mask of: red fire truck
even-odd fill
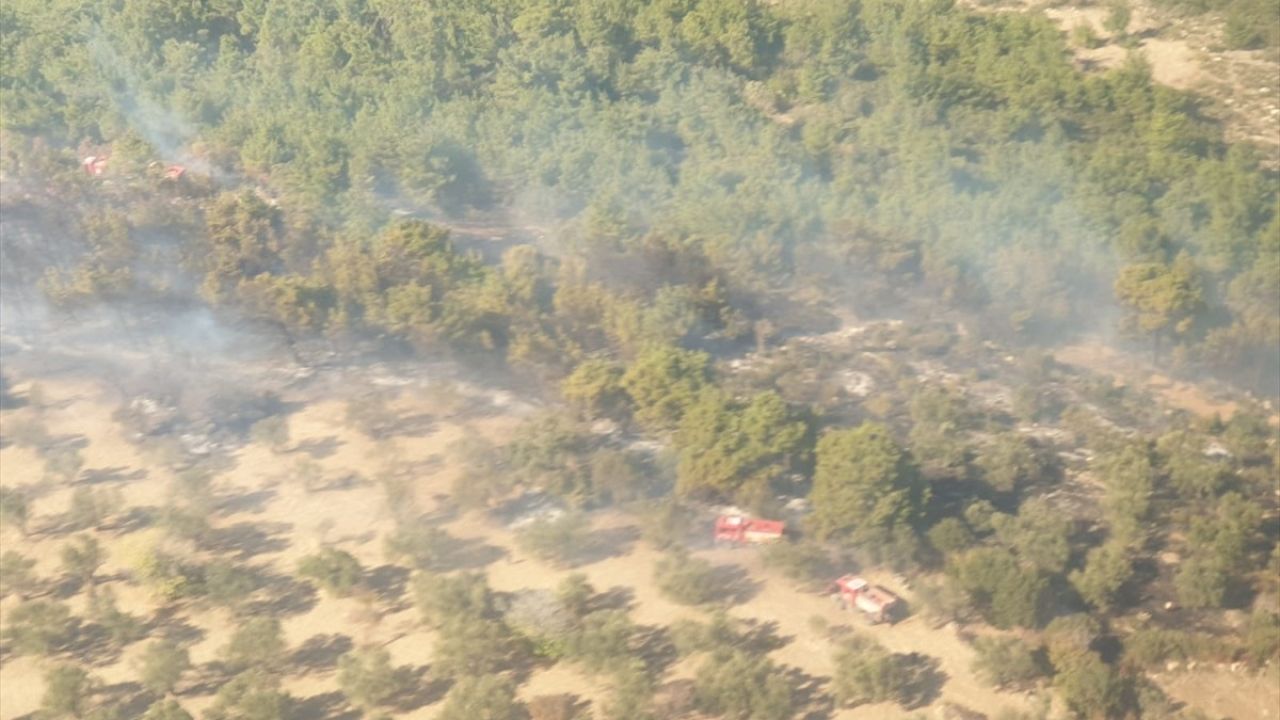
[[[774,542],[782,538],[785,531],[785,523],[781,521],[764,520],[737,514],[726,514],[716,517],[714,540],[718,543],[745,544],[750,543],[754,544]]]
[[[871,584],[865,579],[852,575],[845,575],[836,580],[831,587],[832,597],[845,609],[855,608],[868,616],[873,623],[896,621],[904,607],[903,601],[893,593],[881,587]]]

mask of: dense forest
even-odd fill
[[[845,290],[887,308],[922,296],[981,314],[993,333],[1052,337],[1085,324],[1116,325],[1151,340],[1167,363],[1211,369],[1246,385],[1273,391],[1280,335],[1274,312],[1280,263],[1276,175],[1258,167],[1248,147],[1223,145],[1218,127],[1200,119],[1195,98],[1154,84],[1140,56],[1112,72],[1085,75],[1071,68],[1060,32],[1034,14],[968,14],[945,3],[610,2],[458,3],[440,7],[371,3],[7,3],[4,12],[3,106],[6,176],[79,196],[67,229],[85,242],[57,259],[33,258],[21,275],[49,273],[45,290],[58,303],[145,296],[174,284],[140,270],[139,258],[176,233],[204,299],[302,331],[374,331],[409,337],[441,334],[526,355],[550,346],[569,359],[657,332],[678,341],[716,329],[735,335],[767,311],[769,293],[803,286]],[[572,220],[542,257],[512,256],[504,273],[437,257],[444,247],[383,228],[392,209],[453,218],[500,208],[521,223]],[[116,175],[156,160],[191,164],[193,178],[177,195],[221,194],[203,211],[170,202],[157,186],[135,181],[105,188],[74,175],[78,154],[109,146]],[[617,319],[609,341],[548,327],[545,317],[516,317],[510,281],[518,266],[540,271],[547,284],[523,281],[540,303],[605,302]],[[622,307],[644,297],[656,308],[647,321]],[[270,205],[237,189],[249,186],[280,198]],[[401,252],[426,265],[404,268]]]
[[[765,516],[783,513],[779,498],[808,498],[801,538],[770,549],[766,562],[799,581],[820,579],[833,551],[917,577],[922,616],[1003,631],[978,637],[979,674],[996,687],[1052,686],[1064,711],[1085,718],[1186,718],[1144,674],[1184,659],[1264,666],[1280,657],[1280,554],[1275,497],[1280,448],[1266,412],[1247,404],[1228,419],[1166,413],[1139,390],[1077,376],[1037,350],[1080,332],[1107,333],[1178,373],[1211,375],[1268,395],[1280,390],[1280,176],[1203,114],[1202,99],[1158,85],[1138,53],[1114,71],[1083,73],[1072,66],[1063,33],[1037,14],[971,12],[948,0],[540,0],[416,3],[387,0],[12,0],[1,5],[0,107],[4,212],[3,277],[7,323],[65,327],[103,317],[126,339],[157,318],[199,307],[225,325],[273,333],[295,348],[321,342],[339,352],[372,345],[401,357],[449,357],[534,388],[558,407],[522,425],[506,445],[473,444],[452,498],[463,508],[487,508],[524,485],[561,499],[574,513],[522,536],[531,554],[556,559],[577,545],[585,511],[634,503],[658,527],[681,526],[693,506],[732,502]],[[660,717],[648,669],[623,662],[633,631],[626,616],[581,610],[589,591],[568,583],[559,593],[571,629],[553,639],[522,631],[517,609],[499,611],[480,576],[427,574],[417,590],[423,615],[451,647],[458,718],[519,716],[467,714],[466,697],[512,706],[513,689],[495,675],[520,641],[614,678],[611,718]],[[789,718],[792,688],[721,619],[676,633],[677,643],[711,655],[697,679],[699,712],[731,718]],[[841,706],[903,699],[912,691],[896,654],[848,642],[831,688]],[[287,717],[253,636],[279,636],[266,617],[241,639],[248,649],[214,717]],[[853,401],[810,379],[886,346],[899,354],[874,376],[880,392]],[[704,604],[709,571],[677,548],[654,571],[663,593],[685,604]],[[859,317],[911,319],[865,332],[844,355],[787,340],[832,330],[828,319],[848,309]],[[1236,46],[1275,44],[1260,3],[1172,3],[1185,11],[1226,10]],[[352,556],[326,549],[299,566],[299,575],[337,595],[358,587],[363,572]],[[44,452],[52,483],[77,478],[82,462],[32,423],[5,426],[7,440]],[[428,574],[443,540],[406,522],[387,552]],[[365,685],[395,676],[383,654],[344,657],[349,697],[391,697]],[[10,644],[44,647],[23,628],[58,626],[51,604],[32,600],[10,615]],[[668,453],[652,463],[611,445],[591,428],[599,423],[660,442]],[[391,432],[386,398],[351,403],[348,422],[372,436]],[[265,409],[240,440],[286,446],[288,429]],[[5,521],[22,526],[30,498],[5,487]],[[1083,509],[1056,506],[1068,478],[1088,485]],[[191,586],[235,585],[232,569],[211,564]],[[969,374],[936,383],[922,370],[941,357]],[[168,517],[177,532],[203,532],[198,509]],[[163,717],[174,688],[160,678],[148,717]],[[159,585],[188,582],[177,566],[151,568]],[[976,388],[997,381],[1009,396],[985,403]],[[64,667],[49,682],[88,682]],[[246,696],[276,710],[252,716]]]

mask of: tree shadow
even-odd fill
[[[410,573],[406,568],[397,565],[385,564],[368,571],[365,576],[365,583],[376,595],[383,602],[391,602],[402,598],[405,594]]]
[[[487,544],[477,538],[453,538],[445,554],[443,563],[447,568],[455,570],[476,570],[487,566],[506,556],[507,551],[499,547]]]
[[[121,644],[114,641],[104,627],[95,623],[83,623],[74,619],[75,628],[63,650],[87,666],[103,667],[112,665],[119,661],[123,651]]]
[[[335,435],[331,435],[326,437],[317,439],[311,439],[298,443],[294,446],[293,451],[303,453],[308,455],[312,458],[317,460],[329,457],[335,453],[337,448],[346,443]]]
[[[265,595],[265,599],[249,603],[246,607],[246,612],[251,615],[264,615],[278,616],[302,614],[314,608],[318,601],[318,593],[312,584],[284,575],[268,575],[263,578],[263,586],[260,592]]]
[[[258,514],[264,511],[265,504],[277,495],[276,491],[271,489],[260,489],[225,499],[218,503],[217,509],[219,515],[224,516],[242,513],[249,513]]]
[[[445,678],[428,675],[428,666],[419,666],[412,669],[412,676],[418,679],[411,689],[392,700],[391,705],[398,713],[408,713],[441,700],[452,686],[452,681]]]
[[[406,417],[397,420],[395,430],[387,434],[404,437],[423,437],[430,434],[436,430],[437,424],[434,416],[427,413],[420,413]]]
[[[94,485],[103,483],[132,481],[145,479],[148,475],[147,470],[139,468],[129,472],[126,465],[106,468],[96,468],[83,471],[79,480],[76,484]]]
[[[538,695],[530,699],[527,704],[531,715],[535,717],[546,718],[562,718],[566,719],[584,717],[590,706],[590,702],[583,700],[580,696],[570,693]],[[660,715],[658,717],[674,717],[674,714]]]
[[[593,532],[588,535],[580,550],[575,553],[574,560],[574,565],[588,565],[611,558],[626,555],[631,549],[640,536],[640,530],[634,526],[628,525],[619,527],[602,529]]]
[[[758,592],[762,585],[760,581],[752,580],[746,569],[737,565],[721,565],[711,568],[711,583],[716,589],[713,600],[733,605],[749,602]]]
[[[116,717],[129,718],[141,717],[153,701],[153,696],[144,690],[141,683],[131,681],[103,686],[97,692],[101,699],[100,704],[112,708]]]
[[[659,676],[667,670],[678,658],[678,652],[670,637],[668,629],[662,626],[637,626],[633,639],[633,652],[636,657],[640,658],[653,676]]]
[[[339,657],[350,651],[354,645],[350,636],[334,633],[313,635],[302,643],[291,655],[290,666],[295,668],[303,675],[335,667]]]
[[[905,709],[912,710],[929,705],[940,696],[942,688],[949,676],[940,669],[940,662],[937,658],[913,652],[899,657],[903,669],[909,678],[901,691],[900,702]]]
[[[656,689],[654,696],[654,709],[657,717],[666,718],[681,718],[689,716],[695,708],[696,696],[696,685],[694,680],[687,679],[675,679],[664,683]]]
[[[781,671],[792,691],[793,706],[798,715],[806,720],[824,720],[833,716],[836,709],[834,699],[827,691],[829,678],[811,675],[795,667],[787,666]]]
[[[234,559],[243,561],[263,553],[279,552],[289,547],[289,540],[283,535],[294,526],[288,523],[270,522],[240,522],[227,527],[211,529],[207,540],[206,549],[217,554],[234,555]]]
[[[155,699],[151,693],[143,691],[141,683],[129,682],[106,685],[97,691],[101,699],[99,703],[114,710],[117,717],[141,717]]]
[[[188,646],[202,641],[207,635],[206,631],[191,624],[177,615],[178,611],[175,607],[169,606],[162,609],[147,623],[144,629],[146,638],[162,638],[180,645]]]
[[[340,691],[331,691],[296,700],[293,704],[287,717],[291,720],[359,720],[362,716],[361,712],[350,707],[344,694]]]
[[[615,586],[607,590],[596,594],[590,599],[588,606],[588,612],[593,612],[601,610],[619,610],[628,611],[634,606],[635,596],[634,590],[625,586]]]
[[[741,648],[749,652],[758,655],[768,653],[786,646],[794,640],[794,636],[781,636],[778,632],[779,625],[777,621],[762,621],[752,618],[747,618],[740,621],[747,627],[741,634]]]
[[[154,524],[157,510],[154,506],[134,506],[108,524],[103,526],[103,531],[109,531],[117,535],[124,535],[144,529]]]

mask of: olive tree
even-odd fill
[[[279,662],[284,655],[286,648],[286,644],[279,620],[269,617],[255,617],[247,620],[238,627],[222,651],[222,657],[225,664],[234,671],[268,667]]]
[[[145,648],[138,661],[139,680],[145,688],[158,695],[167,695],[172,693],[184,674],[192,667],[188,650],[174,641],[161,639],[154,641]]]
[[[143,715],[141,720],[193,720],[193,716],[189,713],[176,701],[172,699],[161,699],[151,704]]]
[[[21,654],[45,655],[67,642],[73,629],[71,613],[65,605],[51,601],[28,601],[18,606],[8,613],[3,635],[15,651]]]
[[[99,684],[82,667],[70,664],[58,664],[49,669],[45,674],[45,689],[41,703],[43,712],[51,717],[64,717],[85,718],[90,710],[92,696]]]
[[[437,720],[521,720],[522,708],[516,699],[515,689],[510,680],[499,676],[490,675],[466,677],[461,679],[450,689]]]
[[[338,597],[347,597],[359,586],[363,578],[364,570],[356,558],[345,551],[335,548],[325,548],[318,553],[304,557],[299,563],[298,570],[301,576],[311,580],[327,592]]]
[[[683,550],[667,554],[656,562],[654,572],[655,583],[662,594],[676,602],[688,605],[696,605],[710,602],[715,596],[718,588],[712,566],[705,560],[693,557]]]
[[[1023,687],[1043,674],[1043,669],[1033,649],[1020,639],[1013,637],[990,636],[977,638],[974,643],[977,656],[973,663],[973,671],[987,683],[1001,689]]]
[[[91,585],[97,570],[105,560],[105,554],[97,540],[91,535],[83,534],[76,537],[63,546],[61,553],[62,564],[67,573],[84,585]]]
[[[367,709],[385,705],[411,688],[415,680],[412,668],[408,666],[392,666],[390,652],[383,648],[365,648],[352,651],[340,658],[338,666],[338,685],[355,706]]]
[[[36,588],[39,580],[33,571],[36,561],[12,550],[6,550],[0,556],[0,597],[6,597],[10,594],[17,594],[19,598],[23,599]]]

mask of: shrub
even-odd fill
[[[466,677],[459,680],[450,690],[438,716],[438,720],[520,720],[521,708],[516,699],[514,687],[508,679],[496,676]]]
[[[439,637],[435,647],[435,661],[433,667],[445,677],[462,678],[493,674],[507,667],[511,661],[516,649],[508,628],[502,623],[494,620],[479,618],[456,618],[441,626],[438,631]]]
[[[580,663],[590,672],[601,672],[615,667],[630,656],[632,638],[636,629],[623,610],[602,610],[590,614],[583,618],[580,628],[569,636],[566,646],[566,656]]]
[[[390,653],[382,648],[370,648],[350,652],[339,660],[338,685],[355,706],[367,709],[385,704],[409,690],[414,682],[413,669],[408,666],[395,667],[391,663]]]
[[[438,571],[443,569],[453,545],[453,538],[445,531],[433,526],[412,524],[398,526],[384,541],[384,553],[391,561],[404,561],[417,570],[431,570]]]
[[[346,597],[352,594],[363,578],[363,568],[355,557],[345,551],[334,548],[325,548],[318,553],[303,558],[298,565],[300,575],[313,581],[328,593],[338,597]]]
[[[676,602],[688,605],[696,605],[706,603],[713,599],[717,590],[713,567],[707,561],[692,557],[685,552],[678,551],[659,559],[655,565],[655,581],[659,590],[663,595]]]
[[[147,646],[139,659],[139,679],[145,688],[159,695],[166,695],[172,692],[180,681],[183,674],[192,667],[189,654],[186,648],[170,640],[156,640]]]
[[[975,537],[965,522],[959,518],[951,517],[943,519],[929,529],[927,535],[931,545],[940,553],[946,555],[962,551],[972,546],[975,541]]]
[[[578,513],[567,513],[553,519],[539,519],[521,530],[516,536],[521,548],[538,558],[558,565],[569,564],[577,552],[581,550],[589,526],[585,517]]]
[[[18,528],[24,536],[27,532],[27,526],[30,516],[30,501],[27,493],[24,489],[14,488],[8,488],[0,486],[0,523]]]
[[[696,675],[696,705],[704,712],[737,720],[780,720],[791,717],[794,709],[792,688],[777,667],[766,658],[753,656],[739,650],[722,650],[713,653],[699,668]]]
[[[865,637],[857,636],[841,644],[834,657],[835,671],[832,682],[832,690],[838,703],[846,706],[899,700],[906,692],[912,678],[899,658],[873,640]]]
[[[64,545],[61,551],[61,558],[63,566],[67,573],[84,584],[90,584],[97,570],[105,559],[104,553],[96,539],[89,535],[80,535]]]
[[[1245,649],[1246,655],[1253,663],[1261,665],[1280,656],[1280,616],[1264,608],[1259,607],[1252,613],[1245,635]]]
[[[6,550],[0,556],[0,597],[6,597],[10,594],[15,593],[22,599],[35,588],[39,581],[33,571],[36,561],[12,550]]]
[[[586,614],[592,598],[595,594],[595,590],[583,573],[572,573],[561,582],[556,591],[557,598],[567,612],[575,618],[580,618]]]
[[[239,674],[220,687],[213,704],[204,714],[203,720],[285,720],[290,717],[293,700],[290,696],[280,690],[279,681],[275,676],[259,670],[250,670]]]
[[[175,700],[169,699],[163,699],[155,701],[142,716],[142,720],[194,720],[192,716],[181,707]]]
[[[45,673],[45,690],[41,703],[44,713],[51,717],[69,717],[80,718],[85,717],[89,709],[90,697],[96,689],[97,684],[83,668],[69,664],[58,664]]]
[[[268,667],[280,661],[284,654],[286,646],[279,620],[268,617],[255,617],[247,620],[235,631],[222,653],[225,664],[234,671]]]
[[[27,601],[9,612],[3,632],[4,636],[11,644],[15,652],[22,654],[45,655],[58,648],[68,641],[73,628],[71,614],[67,607],[60,603],[49,601]]]
[[[283,452],[289,443],[290,437],[289,427],[287,417],[276,415],[258,421],[251,426],[250,436],[253,441],[267,446],[275,453]]]
[[[683,544],[694,524],[694,513],[688,508],[674,499],[670,499],[657,502],[645,510],[642,520],[642,538],[656,549],[666,550]]]
[[[973,664],[973,671],[986,682],[998,688],[1023,687],[1042,675],[1044,671],[1032,648],[1021,640],[1011,637],[979,637],[973,644],[978,655]]]
[[[181,707],[175,700],[169,699],[163,699],[155,701],[142,716],[142,720],[194,720],[192,716]]]
[[[790,579],[805,583],[813,583],[831,576],[830,556],[824,547],[812,542],[794,542],[785,540],[770,544],[763,553],[763,560],[766,566],[776,569]]]
[[[144,623],[137,617],[118,608],[114,593],[110,587],[91,592],[89,600],[89,617],[105,630],[109,639],[118,646],[136,641],[145,635]]]
[[[420,572],[414,578],[414,591],[416,604],[426,623],[437,627],[458,619],[479,619],[492,617],[494,612],[493,598],[485,576],[476,572],[447,576]]]

